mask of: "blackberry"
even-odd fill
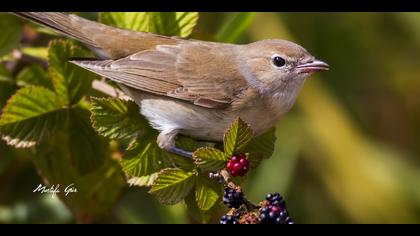
[[[238,154],[240,155],[235,155],[231,157],[231,158],[227,164],[226,168],[230,173],[233,176],[243,176],[248,172],[249,168],[249,162],[247,159],[245,154]]]
[[[276,206],[280,207],[285,208],[285,202],[282,196],[278,193],[273,193],[275,194],[267,194],[266,199],[269,203],[269,205]]]
[[[245,199],[243,193],[236,190],[232,188],[228,187],[226,187],[224,191],[223,202],[223,203],[228,205],[229,208],[239,208],[245,201]]]
[[[285,202],[283,198],[280,194],[276,193],[272,194],[267,194],[266,199],[267,200],[264,206],[259,209],[260,215],[260,221],[258,221],[262,224],[294,224],[293,220],[290,217],[286,209]]]
[[[286,224],[294,224],[294,221],[289,217],[287,217],[284,222]]]
[[[238,216],[234,215],[223,215],[219,223],[222,224],[239,224],[239,221]]]

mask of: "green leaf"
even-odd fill
[[[235,13],[235,15],[228,20],[219,31],[216,36],[217,40],[221,42],[231,43],[235,43],[238,39],[241,34],[250,26],[253,21],[255,17],[256,13],[252,12],[238,12],[240,13]]]
[[[68,149],[68,153],[80,174],[86,174],[94,170],[103,163],[106,157],[107,144],[95,131],[90,124],[90,112],[85,109],[77,107],[68,111],[69,119],[69,123],[65,132],[68,137],[62,145],[67,145]]]
[[[129,142],[137,138],[140,134],[144,133],[148,129],[150,129],[147,122],[143,116],[141,116],[138,105],[131,101],[126,101],[116,98],[98,99],[96,98],[92,100],[92,106],[91,108],[93,125],[99,134],[111,139],[116,139],[122,141]]]
[[[259,165],[259,164],[262,160],[267,159],[271,157],[274,151],[276,138],[275,133],[275,128],[273,128],[263,134],[256,137],[249,143],[245,149],[245,152],[249,153],[248,158],[250,162],[250,168],[254,168]]]
[[[149,27],[150,15],[154,13],[142,12],[101,12],[99,15],[99,21],[104,24],[116,27],[133,30],[138,31],[149,32]]]
[[[207,178],[201,176],[197,179],[195,187],[195,197],[197,202],[197,206],[202,210],[204,211],[208,211],[211,207],[213,207],[220,198],[221,188],[208,180]]]
[[[41,86],[49,89],[53,91],[54,89],[50,78],[47,72],[41,67],[37,65],[28,65],[30,66],[26,67],[18,74],[17,79],[17,84],[20,86],[31,86],[29,85]]]
[[[48,48],[46,47],[24,47],[22,48],[21,49],[22,53],[26,54],[30,56],[40,58],[44,60],[47,60],[48,58]]]
[[[130,177],[127,181],[127,183],[131,186],[148,187],[152,186],[154,181],[157,179],[159,173],[153,173],[153,174],[145,176],[137,177]]]
[[[65,119],[65,110],[62,110],[62,105],[56,95],[56,94],[42,87],[28,87],[20,89],[13,97],[12,95],[7,104],[4,108],[0,120],[0,131],[8,144],[17,147],[29,147],[34,145],[38,142],[50,136],[59,125],[62,124]]]
[[[180,169],[174,168],[169,168],[171,169],[166,169],[160,172],[150,191],[150,192],[156,196],[161,203],[166,204],[175,204],[179,202],[185,198],[190,192],[194,185],[195,181],[195,172],[186,172]]]
[[[200,169],[204,171],[214,171],[219,170],[225,168],[228,159],[227,155],[223,152],[215,148],[209,147],[204,147],[196,150],[193,155],[195,162]]]
[[[13,78],[12,80],[12,75],[8,70],[3,64],[0,64],[0,82],[7,83],[14,83]]]
[[[65,119],[60,120],[64,123],[62,128],[55,131],[53,135],[34,150],[36,154],[34,162],[45,183],[49,185],[60,185],[61,190],[71,184],[77,189],[78,193],[71,193],[66,197],[63,191],[58,195],[61,199],[69,208],[79,223],[92,223],[97,217],[102,216],[110,211],[119,197],[122,189],[124,185],[124,181],[121,169],[117,162],[111,159],[107,152],[107,144],[93,129],[90,125],[90,114],[88,110],[78,107],[67,110]]]
[[[10,72],[5,68],[3,64],[0,64],[0,110],[4,107],[4,106],[6,102],[15,91],[16,87],[12,78],[12,76]],[[0,115],[1,115],[1,111],[0,111]]]
[[[110,212],[119,198],[122,190],[125,185],[124,179],[119,166],[115,161],[108,159],[101,165],[97,166],[93,171],[83,176],[79,174],[77,168],[72,162],[67,150],[72,147],[67,146],[62,138],[66,138],[66,134],[63,131],[36,150],[36,157],[34,160],[35,165],[43,180],[48,186],[55,185],[60,185],[61,191],[58,196],[71,211],[76,219],[78,223],[90,223],[94,222],[96,218],[100,217]],[[69,185],[77,189],[77,193],[69,193],[66,197],[64,190]]]
[[[96,78],[100,77],[91,72],[68,62],[72,58],[85,58],[91,56],[91,54],[79,47],[65,40],[55,40],[50,42],[48,54],[49,62],[49,70],[55,90],[59,97],[65,104],[72,105],[77,103],[87,92],[90,89],[92,81]]]
[[[237,118],[231,125],[231,126],[225,134],[224,139],[224,147],[225,153],[229,156],[230,156],[240,151],[242,151],[245,146],[251,141],[252,137],[252,131],[249,125],[247,124],[239,118]]]
[[[167,153],[163,150],[159,148],[156,142],[156,132],[151,130],[144,134],[129,147],[126,153],[125,153],[121,162],[123,170],[126,174],[130,176],[137,177],[146,176],[159,171],[165,167],[163,159],[167,157]]]
[[[198,207],[195,195],[195,191],[192,191],[184,200],[187,207],[188,212],[191,217],[196,220],[200,223],[207,223],[211,221],[215,216],[220,215],[221,215],[222,210],[225,214],[226,210],[223,204],[219,204],[217,203],[212,206],[209,210],[205,211],[201,209]]]
[[[186,37],[190,35],[198,20],[198,12],[105,12],[100,14],[100,21],[105,24],[122,28],[144,32],[151,32],[159,34],[174,36]]]
[[[181,135],[178,135],[177,138],[176,142],[176,146],[185,150],[193,152],[194,151],[200,147],[199,143],[195,140],[189,137]]]
[[[78,205],[83,205],[83,211],[90,211],[95,214],[102,215],[111,211],[117,202],[121,195],[122,190],[125,185],[125,181],[119,165],[114,160],[107,159],[103,164],[98,166],[90,173],[75,180],[75,185],[78,186],[82,196],[88,200],[84,203],[80,203],[79,201],[73,202]],[[83,202],[83,199],[79,200]]]
[[[9,53],[10,52],[19,45],[19,43],[21,36],[22,27],[19,18],[10,14],[4,13],[0,13],[0,27],[1,31],[0,36],[0,57]]]
[[[186,158],[182,156],[178,155],[165,151],[164,152],[166,155],[164,159],[165,165],[169,167],[173,166],[174,164],[186,171],[193,171],[196,167],[196,166],[191,158]],[[176,146],[183,149],[187,151],[191,151],[192,152],[199,148],[199,143],[195,140],[191,138],[185,136],[179,135],[177,138],[176,142]]]

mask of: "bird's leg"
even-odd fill
[[[183,149],[176,147],[175,142],[176,137],[178,133],[178,131],[177,130],[173,130],[169,132],[162,132],[158,135],[157,140],[158,146],[163,149],[167,151],[184,157],[191,158],[192,158],[192,156],[193,152],[187,151]]]
[[[175,154],[189,158],[192,158],[193,152],[187,151],[183,149],[176,147],[174,147],[172,148],[168,150],[166,150]]]

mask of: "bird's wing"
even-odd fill
[[[233,46],[215,46],[210,43],[195,41],[174,45],[159,45],[153,50],[146,50],[118,60],[90,61],[74,61],[72,62],[80,66],[112,80],[130,87],[152,93],[189,101],[197,105],[209,108],[223,108],[230,104],[236,98],[240,96],[243,91],[247,89],[248,83],[242,75],[236,68],[235,60],[231,47]]]

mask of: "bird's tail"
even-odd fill
[[[149,49],[160,44],[173,44],[175,43],[173,38],[148,33],[125,30],[109,26],[82,18],[76,15],[59,12],[12,12],[14,14],[50,28],[64,35],[82,42],[103,58],[108,58],[115,59],[127,56],[133,53]]]
[[[98,47],[97,43],[90,38],[86,34],[84,28],[88,25],[92,28],[98,28],[100,24],[92,21],[87,20],[77,16],[64,13],[60,12],[12,12],[14,14],[37,23],[41,25],[46,26],[64,35],[72,38],[82,42],[89,46]]]

